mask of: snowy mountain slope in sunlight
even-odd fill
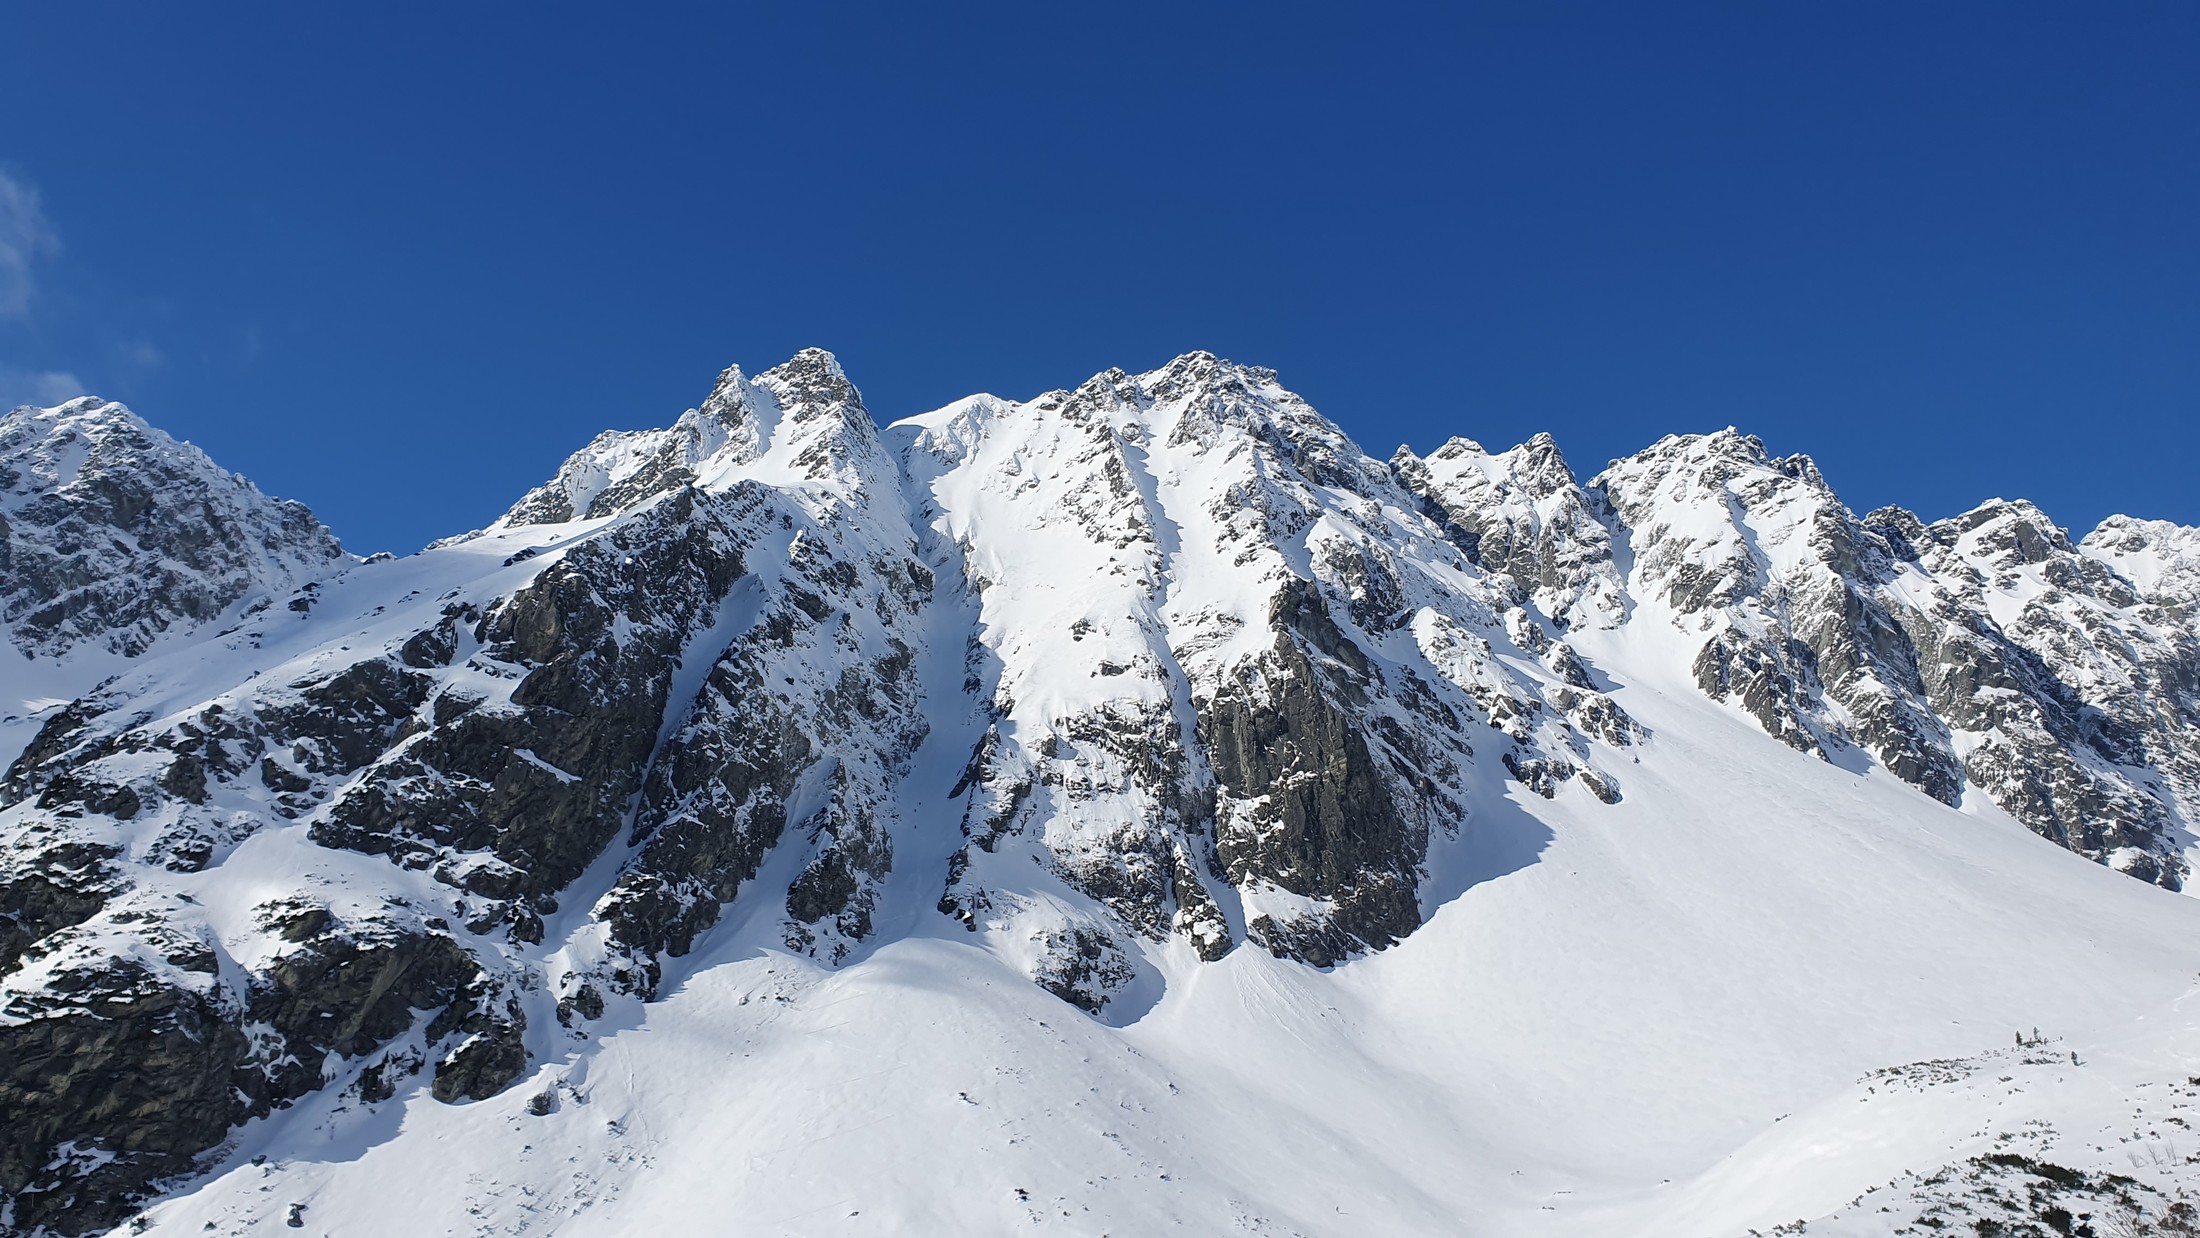
[[[0,645],[0,759],[12,760],[35,728],[32,719],[83,692],[158,642],[186,639],[223,617],[283,600],[297,587],[355,562],[302,504],[268,498],[246,480],[222,470],[195,446],[172,439],[121,405],[84,396],[52,408],[21,407],[0,416]]]
[[[978,608],[970,688],[987,699],[992,720],[965,777],[972,789],[943,907],[1008,952],[1033,952],[1032,972],[1065,997],[1098,1013],[1141,971],[1131,938],[1182,941],[1211,961],[1239,938],[1322,966],[1405,937],[1423,921],[1425,866],[1472,824],[1468,785],[1514,770],[1549,794],[1571,779],[1613,800],[1636,728],[1605,695],[1534,656],[1550,645],[1540,626],[1473,571],[1388,472],[1264,372],[1193,354],[1147,376],[1112,373],[1020,406],[982,397],[896,427],[911,438],[908,470],[939,536],[951,540]],[[1099,921],[1066,910],[1088,899],[1115,913]]]
[[[945,921],[837,971],[783,951],[768,926],[735,922],[677,987],[639,1019],[543,1064],[501,1097],[454,1109],[403,1096],[375,1107],[328,1093],[244,1130],[231,1170],[149,1214],[160,1228],[277,1233],[297,1203],[315,1232],[620,1233],[708,1229],[734,1216],[755,1233],[1049,1232],[1727,1234],[1835,1211],[1874,1185],[2031,1134],[2032,1117],[2094,1135],[2101,1091],[2143,1084],[2166,1091],[2200,1068],[2194,904],[2072,860],[2004,823],[1951,813],[1883,774],[1860,779],[1787,750],[1710,707],[1648,685],[1627,686],[1654,731],[1633,791],[1620,806],[1493,789],[1486,845],[1456,857],[1462,892],[1400,946],[1327,973],[1252,951],[1166,967],[1166,993],[1141,1021],[1114,1029],[1055,1002]],[[1887,1066],[1994,1054],[2037,1024],[2089,1064],[2059,1073],[1983,1060],[1978,1078],[2025,1070],[2021,1105],[1937,1090],[1879,1098],[1858,1081]],[[2054,1162],[2134,1172],[2112,1138],[2108,1154],[2055,1151]],[[2170,1188],[2189,1167],[2151,1177]]]
[[[734,368],[670,428],[599,435],[495,523],[402,559],[299,561],[279,606],[256,603],[291,561],[277,554],[220,618],[133,618],[154,640],[27,663],[55,678],[0,785],[0,1219],[23,1231],[626,1232],[742,1224],[758,1232],[1735,1234],[1805,1218],[1845,1235],[1957,1205],[1886,1185],[2011,1149],[2167,1199],[2183,1163],[2114,1169],[2102,1099],[2144,1094],[2140,1124],[2167,1131],[2195,1051],[2200,905],[2176,892],[2190,868],[2200,689],[2191,529],[2117,518],[2077,544],[2030,505],[1997,501],[1946,522],[1848,510],[1815,467],[1736,432],[1667,438],[1583,484],[1547,436],[1495,454],[1465,439],[1379,462],[1265,371],[1199,353],[1018,402],[980,395],[880,430],[834,358],[813,349],[752,377]],[[24,458],[65,462],[76,430],[53,417]],[[2037,1027],[2082,1061],[2063,1072],[2012,1035]]]

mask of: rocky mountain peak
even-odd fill
[[[1920,548],[1930,539],[1927,527],[1916,514],[1905,508],[1895,505],[1888,505],[1874,510],[1863,517],[1863,525],[1886,541],[1891,551],[1901,559],[1916,560]]]
[[[1769,456],[1761,439],[1757,435],[1744,433],[1733,425],[1708,433],[1691,433],[1666,435],[1629,459],[1639,460],[1698,461],[1722,460],[1744,465],[1763,465],[1769,463]]]
[[[1929,532],[1965,556],[1999,567],[2041,564],[2076,552],[2066,532],[2031,501],[1995,498],[1961,515],[1932,523]]]
[[[115,501],[123,496],[95,484],[102,475],[135,471],[154,458],[167,458],[180,467],[213,476],[229,476],[194,446],[179,442],[149,425],[122,404],[84,395],[51,408],[19,407],[0,417],[0,471],[0,485],[13,507],[47,493],[59,493],[84,483],[72,496],[89,501]],[[109,516],[125,515],[111,509]]]
[[[1596,511],[1596,500],[1580,486],[1551,436],[1541,433],[1505,452],[1491,453],[1471,439],[1453,437],[1424,460],[1403,447],[1390,461],[1394,474],[1440,521],[1473,562],[1506,578],[1559,629],[1608,627],[1620,621],[1624,608],[1608,531]]]
[[[833,497],[811,506],[820,513],[869,496],[895,493],[900,487],[898,467],[882,446],[879,428],[859,393],[831,353],[813,348],[758,376],[754,386],[777,409],[766,450],[750,469],[728,468],[705,476],[704,485],[722,487],[748,475],[777,482],[797,480],[832,491]]]
[[[1167,444],[1227,454],[1251,450],[1262,454],[1277,467],[1276,475],[1364,493],[1378,492],[1391,484],[1387,469],[1367,457],[1342,430],[1278,383],[1274,371],[1235,363],[1196,351],[1140,375],[1111,367],[1073,389],[1046,392],[1024,405],[999,403],[988,411],[972,400],[949,407],[963,415],[1016,416],[1025,410],[1075,435],[1109,434],[1135,445]],[[946,429],[936,418],[926,418],[934,438]]]
[[[0,418],[0,625],[23,654],[54,657],[86,645],[135,656],[165,632],[195,628],[250,596],[279,596],[349,561],[335,537],[301,504],[269,498],[244,479],[219,468],[202,450],[153,428],[121,404],[84,396],[52,408],[21,407]]]
[[[1830,494],[1831,489],[1812,457],[1800,452],[1772,462],[1784,474]]]
[[[1757,435],[1744,433],[1732,425],[1707,435],[1695,436],[1698,443],[1707,452],[1763,463],[1769,458],[1764,443]]]
[[[869,417],[858,393],[833,353],[814,347],[801,350],[790,360],[759,375],[758,384],[772,390],[787,409],[813,410],[816,415],[830,410],[848,416]]]
[[[1276,376],[1274,370],[1233,362],[1206,351],[1194,351],[1177,357],[1162,367],[1139,376],[1139,383],[1158,399],[1167,400],[1199,393],[1240,394],[1275,383]]]
[[[2146,520],[2116,514],[2106,519],[2080,542],[2081,552],[2107,563],[2149,597],[2188,604],[2200,601],[2200,529],[2160,520]]]
[[[1825,519],[1848,519],[1848,513],[1811,458],[1801,454],[1777,459],[1767,452],[1761,439],[1730,427],[1711,434],[1670,435],[1633,456],[1614,461],[1587,485],[1601,494],[1631,523],[1666,523],[1693,528],[1730,540],[1740,522],[1760,524],[1779,541],[1785,541],[1784,528],[1806,527]],[[1712,500],[1727,495],[1726,506]]]
[[[749,397],[749,381],[738,364],[728,366],[721,372],[710,393],[696,411],[701,416],[714,420],[731,432],[736,432],[753,424],[755,416]]]
[[[1578,488],[1577,479],[1553,437],[1546,432],[1540,432],[1508,453],[1513,457],[1511,472],[1539,496],[1547,496]]]
[[[1476,440],[1462,436],[1453,436],[1428,456],[1429,460],[1449,460],[1485,456],[1489,454],[1486,448]],[[1393,455],[1394,460],[1415,455],[1409,445],[1401,445]]]
[[[1668,475],[1679,473],[1702,478],[1705,484],[1716,485],[1758,469],[1798,482],[1832,499],[1833,492],[1813,458],[1801,453],[1779,458],[1770,454],[1761,438],[1729,426],[1712,434],[1671,435],[1629,459],[1642,471]]]
[[[1178,408],[1196,406],[1237,417],[1258,416],[1265,405],[1280,397],[1297,398],[1277,387],[1273,370],[1236,363],[1202,350],[1180,356],[1155,369],[1135,374],[1116,366],[1099,372],[1074,389],[1048,392],[1031,401],[1029,407],[1042,411],[1061,408],[1076,400],[1096,408],[1103,406],[1124,410],[1141,410],[1163,404]]]
[[[723,370],[706,400],[664,429],[606,432],[567,459],[553,479],[522,498],[493,528],[613,517],[687,485],[721,489],[760,471],[862,486],[886,465],[873,419],[835,357],[826,350],[811,348],[751,379],[736,365]]]
[[[2081,541],[2083,545],[2131,551],[2150,547],[2172,558],[2186,558],[2200,553],[2200,528],[2180,525],[2170,521],[2143,519],[2120,514],[2109,516]]]

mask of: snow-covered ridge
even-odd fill
[[[723,371],[708,398],[664,430],[607,431],[567,460],[554,479],[523,497],[492,528],[609,517],[685,485],[718,491],[747,476],[794,488],[836,478],[857,485],[859,476],[818,467],[836,453],[852,458],[867,455],[876,441],[872,419],[833,355],[813,348],[751,380],[736,366]]]
[[[2141,520],[2126,516],[2111,516],[2081,541],[2082,551],[2109,564],[2144,595],[2161,598],[2170,604],[2200,602],[2200,530],[2160,520]]]
[[[2175,890],[2188,870],[2199,772],[2193,529],[2116,518],[2077,544],[2032,506],[1999,501],[1930,526],[1898,508],[1855,515],[1806,456],[1775,458],[1740,431],[1669,437],[1581,482],[1548,435],[1499,453],[1463,438],[1380,462],[1266,371],[1199,353],[1019,401],[979,395],[881,429],[831,354],[812,349],[753,377],[734,367],[668,428],[602,434],[492,525],[400,560],[353,561],[296,505],[277,504],[110,404],[11,413],[0,481],[50,562],[120,528],[211,546],[226,603],[147,593],[105,663],[28,717],[0,792],[0,1064],[0,1225],[76,1232],[122,1222],[147,1190],[184,1190],[150,1220],[251,1227],[354,1223],[375,1175],[439,1181],[453,1123],[477,1123],[452,1172],[509,1181],[528,1207],[424,1197],[403,1207],[411,1229],[477,1216],[630,1229],[693,1222],[655,1190],[618,1202],[627,1175],[691,1142],[810,1164],[811,1089],[840,1087],[857,1164],[912,1166],[853,1178],[868,1203],[818,1229],[998,1228],[1087,1207],[1120,1229],[1545,1233],[1550,1199],[1596,1196],[1571,1233],[1703,1232],[1649,1185],[1682,1174],[1704,1214],[1738,1226],[1825,1212],[1886,1176],[1870,1157],[1797,1195],[1751,1194],[1797,1147],[1767,1135],[1718,1168],[1743,1131],[1883,1065],[1990,1049],[2010,1020],[2065,1018],[2076,1035],[2165,1008],[2200,963],[2195,905],[2102,869]],[[972,1151],[1031,1180],[998,1213],[935,1193]],[[818,1213],[778,1170],[716,1186],[698,1158],[688,1190],[732,1189],[772,1218]],[[290,1179],[283,1208],[257,1197],[255,1149],[286,1163],[314,1140],[345,1152]],[[1305,1157],[1350,1148],[1353,1222],[1283,1179],[1340,1181]],[[537,1120],[602,1162],[536,1172]],[[732,1077],[781,1099],[688,1105]],[[1933,1137],[1902,1144],[1925,1165],[1962,1159]],[[627,1123],[665,1133],[622,1160]],[[896,1078],[964,1079],[937,1099]]]
[[[1548,635],[1475,572],[1389,472],[1265,372],[1194,353],[1144,376],[1114,371],[1021,404],[983,397],[899,424],[922,513],[977,602],[974,676],[987,729],[966,776],[973,788],[943,908],[1003,943],[1039,941],[1030,963],[1044,983],[1094,1011],[1139,985],[1135,934],[1184,939],[1201,957],[1218,957],[1243,935],[1275,951],[1326,965],[1397,940],[1422,923],[1425,863],[1465,826],[1476,745],[1549,792],[1578,775],[1578,793],[1616,799],[1634,724],[1551,650]],[[1115,915],[1062,915],[1089,898]]]
[[[23,656],[58,659],[85,645],[124,655],[139,654],[163,634],[205,623],[240,601],[275,598],[348,562],[336,540],[301,503],[269,499],[249,482],[218,467],[199,449],[153,428],[121,405],[85,397],[51,408],[22,407],[0,417],[0,608],[0,628]]]

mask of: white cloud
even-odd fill
[[[75,375],[69,372],[26,370],[0,365],[0,411],[24,405],[53,406],[86,393],[85,384]]]
[[[0,170],[0,319],[27,317],[36,290],[35,267],[42,260],[60,251],[58,234],[42,212],[36,188]]]
[[[156,369],[164,365],[167,359],[165,352],[148,340],[138,339],[117,346],[114,351],[117,360],[125,367],[140,370]]]

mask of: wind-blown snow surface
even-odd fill
[[[1996,1151],[2127,1178],[2148,1207],[2200,1172],[2184,1121],[2200,1066],[2200,904],[2180,895],[2194,773],[2194,530],[2118,518],[2076,545],[2027,505],[1993,503],[1953,522],[1847,512],[1813,467],[1734,433],[1670,438],[1581,485],[1547,438],[1495,455],[1464,439],[1383,465],[1263,372],[1198,354],[1018,404],[981,395],[879,432],[835,361],[814,351],[752,379],[735,370],[671,429],[602,435],[493,526],[397,561],[335,561],[288,598],[154,641],[54,703],[8,780],[0,933],[0,1110],[23,1115],[0,1149],[15,1224],[118,1220],[133,1164],[183,1169],[135,1219],[159,1232],[494,1233],[1736,1234],[1811,1217],[1813,1233],[1887,1234],[1948,1203],[1910,1179]]]

